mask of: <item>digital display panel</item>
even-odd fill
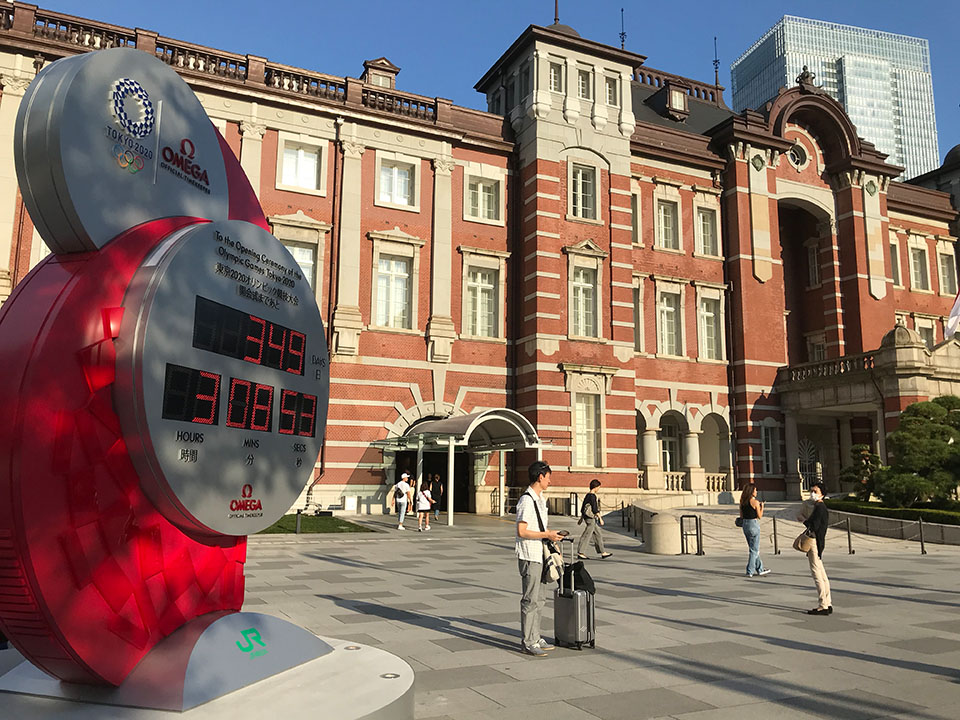
[[[316,418],[317,400],[316,396],[297,392],[282,388],[281,395],[278,429],[279,434],[294,435],[305,437],[315,437],[316,431]]]
[[[248,362],[300,375],[304,374],[306,347],[306,337],[303,333],[197,295],[196,299],[193,338],[193,347]]]
[[[167,362],[162,404],[162,417],[166,419],[217,426],[219,418],[220,375]]]
[[[229,397],[227,408],[226,423],[227,427],[267,432],[271,432],[274,391],[274,386],[254,382],[238,378],[231,378],[230,382]]]

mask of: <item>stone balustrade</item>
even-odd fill
[[[708,473],[705,475],[706,489],[709,492],[723,492],[727,490],[727,473]]]
[[[268,87],[312,98],[319,98],[338,103],[344,103],[346,99],[346,81],[342,78],[309,72],[272,63],[267,63],[265,70],[265,82]]]
[[[159,59],[179,71],[185,71],[222,78],[243,81],[247,74],[246,58],[244,56],[213,52],[206,48],[178,42],[167,38],[157,38],[154,54]]]
[[[35,14],[33,25],[33,34],[38,38],[54,42],[77,46],[86,50],[97,50],[118,47],[136,47],[136,31],[91,21],[81,21],[77,18],[52,12],[38,10]],[[24,8],[16,6],[12,9],[4,9],[0,28],[6,30],[13,27],[15,14],[22,12]]]
[[[797,382],[813,379],[827,379],[850,374],[868,371],[874,369],[874,353],[864,353],[856,355],[849,355],[832,359],[795,365],[780,369],[778,373],[778,381]]]
[[[684,472],[664,472],[665,489],[670,492],[681,492],[689,489],[687,481],[687,474]]]
[[[373,86],[364,86],[361,95],[361,103],[364,107],[389,113],[432,122],[436,121],[436,101],[418,96],[398,93],[394,91],[389,91]]]

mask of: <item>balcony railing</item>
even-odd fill
[[[268,87],[313,98],[319,98],[340,103],[346,102],[346,83],[344,79],[317,73],[312,73],[271,63],[267,63],[265,74],[265,82]]]
[[[183,70],[205,75],[209,75],[221,78],[243,81],[247,75],[246,58],[240,55],[212,52],[208,49],[164,38],[157,38],[155,53],[156,57],[177,70]]]
[[[665,490],[673,492],[680,492],[689,489],[687,486],[687,474],[684,472],[664,472]]]
[[[74,45],[84,49],[95,50],[119,47],[136,47],[136,32],[94,22],[81,22],[70,16],[38,10],[35,16],[34,35],[45,40]],[[13,24],[13,13],[22,11],[18,8],[14,10],[4,10],[1,27],[8,30]]]
[[[796,365],[780,369],[778,379],[790,382],[799,382],[812,379],[827,379],[857,373],[869,371],[874,368],[874,356],[872,352],[855,355],[850,355],[828,360]]]
[[[720,474],[707,473],[705,476],[706,488],[708,492],[724,492],[727,488],[727,474],[724,473]]]
[[[364,87],[361,96],[361,104],[368,108],[402,116],[410,117],[435,123],[436,115],[436,102],[428,99],[416,96],[407,95],[372,87]]]

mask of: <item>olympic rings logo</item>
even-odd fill
[[[113,152],[118,164],[121,168],[126,169],[133,175],[143,169],[145,163],[143,157],[125,148],[120,144],[115,144],[113,148]]]
[[[113,84],[111,95],[113,115],[120,126],[131,135],[137,138],[144,138],[153,131],[155,123],[155,111],[147,93],[139,82],[124,77]],[[139,118],[133,119],[126,112],[125,102],[128,98],[133,99],[137,107]]]

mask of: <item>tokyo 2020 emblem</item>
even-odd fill
[[[126,78],[117,80],[113,86],[111,96],[113,116],[122,129],[137,138],[143,138],[149,135],[155,127],[155,112],[148,94],[139,82]],[[138,111],[136,119],[132,118],[126,109],[128,100],[132,100],[136,105]]]

